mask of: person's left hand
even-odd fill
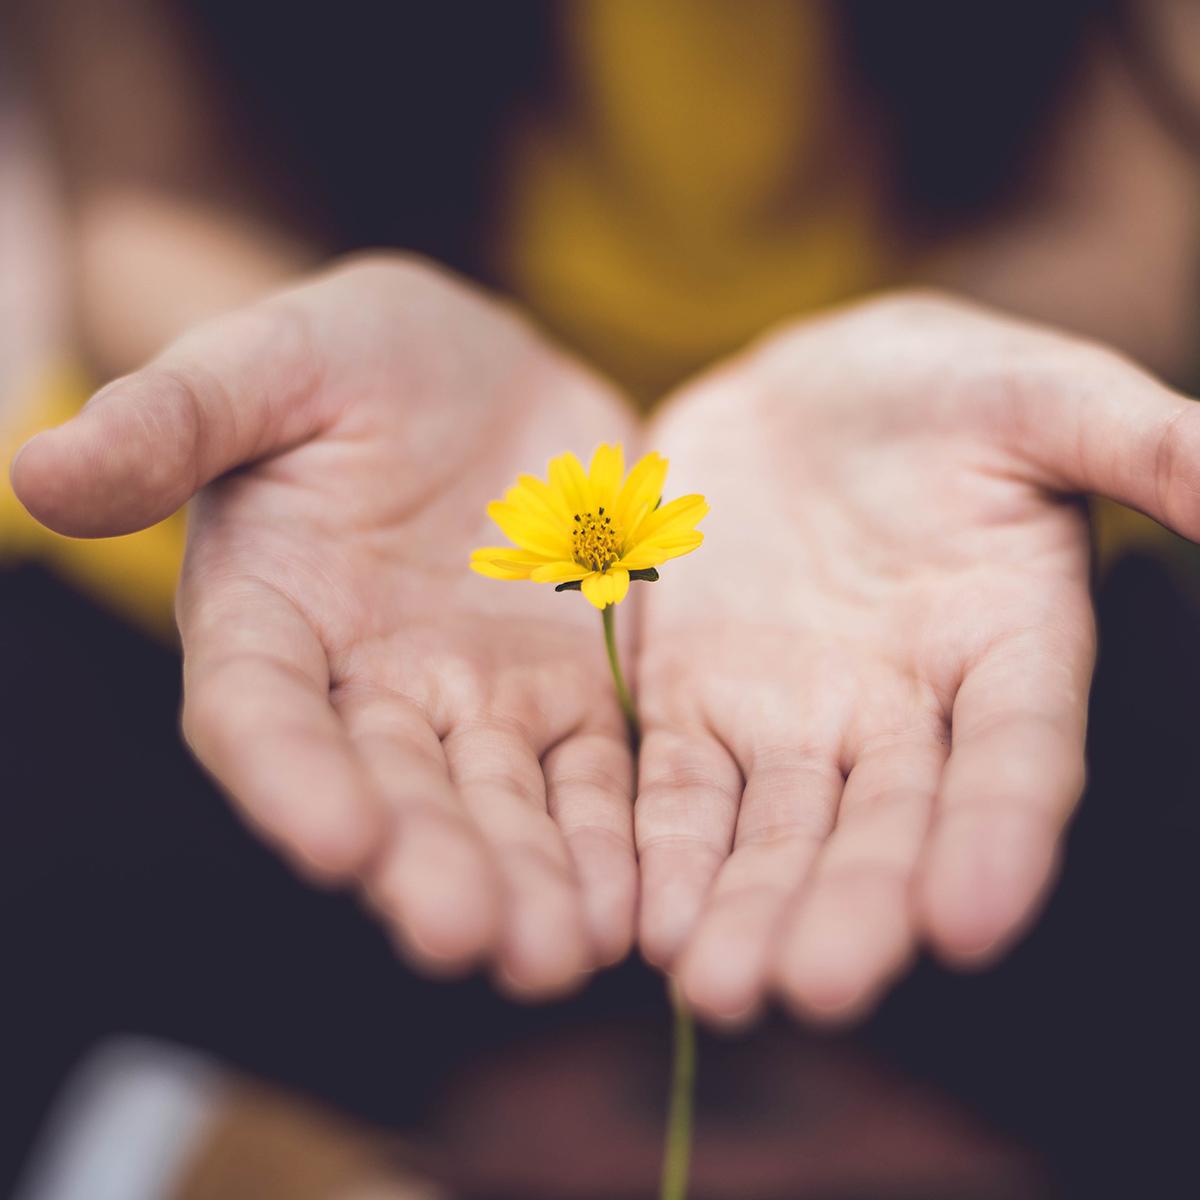
[[[1085,720],[1094,653],[1087,519],[1078,494],[1097,491],[1147,512],[1185,536],[1200,538],[1200,409],[1108,351],[967,306],[923,296],[878,300],[786,331],[685,390],[659,418],[650,441],[671,458],[674,486],[707,493],[712,505],[703,552],[673,565],[670,580],[644,589],[637,678],[644,728],[636,822],[642,877],[641,942],[649,960],[677,971],[687,999],[702,1015],[733,1020],[753,1013],[772,989],[809,1016],[844,1019],[867,1009],[924,939],[957,965],[985,962],[1025,927],[1051,879],[1065,825],[1083,787]]]

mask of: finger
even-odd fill
[[[393,925],[406,952],[426,969],[451,972],[466,968],[494,952],[498,936],[499,878],[478,829],[468,816],[451,781],[442,745],[424,713],[412,702],[395,694],[349,689],[339,693],[335,704],[377,794],[390,819],[390,830],[366,880],[368,895]]]
[[[312,340],[307,302],[276,300],[202,324],[173,344],[153,363],[104,387],[78,415],[60,427],[38,434],[22,448],[12,466],[12,484],[18,496],[36,518],[61,533],[83,537],[120,535],[146,527],[176,512],[200,487],[232,468],[309,439],[326,423],[319,356]]]
[[[945,744],[925,732],[882,740],[862,750],[848,777],[839,810],[837,825],[821,853],[806,886],[792,896],[773,955],[773,975],[782,995],[794,1009],[811,1020],[846,1020],[864,1013],[888,984],[907,966],[913,952],[916,934],[911,894],[916,868],[928,829],[939,779],[946,756]]]
[[[1060,838],[1083,788],[1087,695],[1095,646],[1091,610],[1082,602],[1074,614],[1066,614],[1059,632],[1035,629],[995,645],[964,678],[955,699],[952,717],[952,749],[942,778],[933,827],[920,871],[918,901],[922,922],[932,943],[949,960],[964,964],[992,957],[1018,934],[1031,917],[1055,870]]]
[[[626,957],[632,941],[637,897],[638,875],[633,833],[633,763],[624,731],[583,733],[563,741],[546,755],[543,764],[547,789],[548,809],[566,841],[582,890],[584,913],[599,962],[605,966]]]
[[[330,701],[328,668],[324,649],[305,619],[283,595],[256,580],[231,579],[198,592],[185,582],[178,607],[184,651],[184,733],[197,757],[250,820],[312,873],[327,879],[342,879],[364,867],[379,840],[383,815]]]
[[[1191,540],[1200,539],[1200,406],[1113,353],[1083,346],[1045,378],[1036,376],[1018,391],[1017,451],[1026,459],[1039,463],[1046,483],[1063,491],[1099,493],[1139,510]]]
[[[741,772],[724,746],[707,731],[653,728],[646,732],[639,755],[639,784],[635,812],[635,828],[642,887],[639,939],[646,960],[665,969],[670,966],[691,930],[711,884],[731,848],[743,784]]]
[[[498,967],[501,982],[519,995],[543,996],[561,992],[577,984],[593,963],[577,875],[561,834],[548,813],[545,781],[540,761],[526,737],[515,727],[498,721],[474,721],[454,727],[443,741],[452,780],[487,844],[500,878],[503,891]]]
[[[697,1011],[723,1022],[745,1019],[759,1008],[768,987],[770,951],[787,899],[801,886],[833,826],[843,786],[843,776],[832,755],[794,751],[759,756],[750,766],[731,855],[721,868],[680,962],[679,976],[686,998]]]

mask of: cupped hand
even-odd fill
[[[629,434],[628,411],[604,385],[548,346],[520,319],[445,275],[407,259],[380,258],[350,265],[258,305],[197,327],[144,369],[105,387],[76,419],[29,442],[13,466],[13,486],[34,515],[64,534],[98,536],[127,533],[167,516],[197,493],[177,609],[185,657],[185,733],[199,758],[254,824],[312,873],[334,881],[356,879],[406,950],[426,967],[456,969],[484,960],[519,994],[549,993],[624,953],[632,936],[636,881],[631,812],[632,768],[593,610],[549,589],[498,587],[467,570],[468,551],[490,537],[484,506],[517,476],[569,447],[581,452]]]
[[[661,414],[651,442],[671,458],[675,485],[706,492],[712,504],[704,550],[645,592],[637,678],[644,728],[636,822],[642,877],[641,942],[649,959],[676,970],[690,1003],[713,1019],[744,1019],[774,991],[810,1017],[844,1019],[866,1010],[924,939],[953,964],[983,963],[1001,951],[1030,920],[1053,875],[1065,826],[1083,787],[1086,712],[1095,645],[1089,590],[1089,531],[1080,493],[1099,492],[1141,510],[1186,536],[1200,538],[1200,409],[1110,352],[965,305],[919,295],[885,298],[783,331],[686,390]]]

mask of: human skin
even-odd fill
[[[486,964],[518,995],[551,995],[628,950],[637,896],[631,763],[593,611],[576,596],[471,576],[467,552],[488,539],[484,503],[557,452],[618,439],[671,457],[670,491],[703,490],[713,503],[705,546],[622,604],[645,725],[636,811],[643,953],[679,975],[693,1007],[716,1020],[746,1019],[774,991],[810,1017],[844,1019],[865,1011],[924,939],[955,964],[987,962],[1026,927],[1051,877],[1065,823],[1082,787],[1084,719],[1094,651],[1084,491],[1131,503],[1189,537],[1200,537],[1200,411],[1110,351],[940,297],[894,295],[788,328],[682,391],[642,435],[620,398],[509,313],[435,269],[398,256],[360,262],[193,331],[146,368],[105,388],[78,418],[31,441],[13,465],[13,486],[37,518],[78,537],[124,533],[164,517],[197,492],[178,609],[185,656],[185,733],[201,760],[254,824],[314,875],[359,886],[408,954],[429,970]]]
[[[517,995],[549,995],[573,986],[587,971],[625,955],[630,943],[636,885],[632,840],[630,753],[607,671],[598,616],[577,597],[501,587],[467,570],[468,549],[488,538],[484,506],[518,475],[563,449],[630,435],[632,418],[611,389],[548,345],[519,317],[440,272],[407,258],[383,256],[345,266],[257,305],[199,326],[142,370],[108,385],[71,423],[31,440],[12,466],[13,487],[36,517],[76,537],[121,534],[164,518],[196,493],[177,607],[185,672],[184,733],[198,757],[254,826],[313,877],[357,885],[408,955],[429,971],[453,971],[484,963]]]
[[[772,993],[812,1020],[848,1020],[867,1011],[924,941],[952,965],[973,966],[995,960],[1031,921],[1053,877],[1066,824],[1083,788],[1085,727],[1096,640],[1089,591],[1089,530],[1081,493],[1099,493],[1139,509],[1188,538],[1200,539],[1200,409],[1107,349],[947,298],[919,293],[886,297],[786,328],[678,394],[652,426],[651,439],[670,459],[678,486],[704,489],[712,505],[703,549],[645,597],[637,678],[644,723],[636,829],[642,876],[641,942],[650,960],[676,971],[690,1004],[715,1020],[747,1020]]]

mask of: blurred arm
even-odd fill
[[[75,322],[74,340],[102,378],[132,369],[190,326],[218,312],[241,305],[306,269],[324,255],[301,231],[291,228],[256,181],[249,153],[233,124],[228,101],[210,75],[178,10],[144,0],[28,0],[15,6],[9,19],[49,143],[67,217],[65,263]]]
[[[1081,71],[1080,82],[1053,135],[1031,205],[941,254],[923,273],[923,279],[1040,321],[1065,327],[1114,346],[1176,380],[1194,364],[1200,248],[1200,149],[1185,126],[1169,121],[1122,49],[1103,41],[1094,47]],[[1200,116],[1200,79],[1192,64],[1200,58],[1200,8],[1186,0],[1156,0],[1136,8],[1153,70],[1180,105]]]

